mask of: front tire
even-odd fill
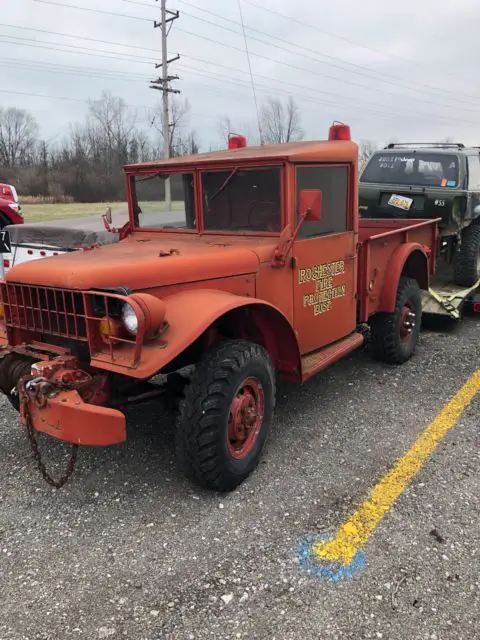
[[[373,353],[376,358],[391,364],[401,364],[407,361],[414,353],[417,345],[420,331],[422,313],[421,292],[417,281],[411,278],[401,277],[397,291],[395,310],[391,313],[378,313],[372,317],[370,323]]]
[[[472,223],[470,226],[465,228],[462,232],[462,240],[460,250],[455,257],[454,268],[454,283],[459,286],[466,287],[472,287],[480,278],[480,225]]]
[[[222,492],[232,491],[249,476],[257,465],[272,422],[275,400],[275,372],[268,353],[258,345],[241,340],[222,343],[204,356],[195,369],[191,382],[185,389],[185,394],[180,406],[176,432],[176,448],[178,460],[185,474],[206,488]]]

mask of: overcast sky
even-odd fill
[[[391,139],[414,141],[441,140],[447,138],[480,145],[480,94],[478,66],[480,58],[480,9],[478,0],[336,0],[332,2],[308,0],[241,0],[253,72],[260,104],[267,96],[293,96],[299,106],[306,139],[324,139],[329,123],[334,119],[350,123],[354,140],[371,139],[381,144]],[[153,64],[160,56],[160,30],[153,28],[152,19],[159,18],[160,2],[146,0],[1,0],[0,65],[3,69],[0,87],[0,105],[27,109],[35,116],[46,139],[60,139],[68,130],[69,122],[84,118],[87,98],[95,99],[106,89],[137,109],[139,126],[147,128],[160,94],[148,88],[148,80],[156,76]],[[181,11],[168,39],[169,54],[182,56],[169,69],[181,77],[174,85],[191,104],[188,126],[195,129],[204,148],[219,143],[218,118],[228,115],[237,128],[245,129],[250,121],[255,127],[255,110],[237,0],[169,0],[169,8]],[[74,7],[124,14],[108,15]]]

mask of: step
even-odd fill
[[[364,336],[360,333],[356,331],[346,337],[330,345],[302,357],[301,365],[302,367],[302,381],[305,381],[323,369],[344,357],[362,345],[364,341]]]

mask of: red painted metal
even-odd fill
[[[63,390],[42,409],[33,407],[34,427],[71,442],[110,443],[124,438],[124,418],[117,412],[93,405],[106,403],[110,371],[143,381],[211,348],[219,339],[242,337],[265,347],[279,373],[290,379],[305,380],[359,346],[365,338],[356,331],[357,321],[367,321],[373,313],[393,310],[399,277],[411,269],[419,281],[426,285],[434,267],[435,221],[360,221],[358,214],[358,148],[347,139],[348,127],[335,124],[331,141],[230,149],[222,152],[126,167],[130,225],[135,227],[132,186],[134,176],[188,172],[193,174],[197,224],[192,230],[136,229],[120,242],[84,253],[78,252],[14,266],[0,286],[0,295],[5,308],[5,322],[0,322],[0,344],[11,354],[29,349],[44,361],[54,340],[69,351],[72,340],[87,362],[78,367],[97,380],[91,397],[84,390]],[[281,231],[277,233],[204,231],[201,179],[205,170],[232,170],[236,168],[279,167],[281,175]],[[280,245],[287,243],[298,222],[296,171],[299,165],[348,167],[347,228],[341,233],[327,233],[315,237],[294,239],[291,252],[280,268],[272,269],[272,260]],[[227,443],[233,457],[243,458],[253,448],[264,404],[263,390],[255,378],[243,381],[232,402]],[[138,319],[138,333],[119,335],[115,307],[130,303]],[[133,292],[129,296],[109,292],[125,285]],[[150,330],[160,322],[164,323],[160,332]],[[89,419],[96,425],[96,436],[89,427]],[[100,322],[107,331],[107,336],[100,333]],[[71,366],[63,366],[68,378]],[[109,426],[102,432],[102,419]]]
[[[60,391],[55,397],[48,399],[45,405],[40,407],[33,401],[28,402],[32,423],[36,430],[66,442],[82,445],[103,446],[118,444],[126,440],[126,424],[125,417],[120,411],[84,402],[77,390]]]
[[[87,343],[92,357],[107,353],[112,363],[121,361],[123,368],[136,367],[140,360],[146,326],[144,312],[137,299],[121,295],[91,291],[70,291],[62,289],[6,283],[0,283],[0,293],[4,308],[6,326],[10,329],[15,329],[22,333],[48,335]],[[99,330],[100,323],[104,317],[109,321],[111,316],[110,305],[111,301],[117,301],[119,307],[125,303],[131,304],[138,319],[138,333],[134,337],[126,332],[124,336],[109,336],[106,342]],[[102,312],[94,312],[97,303]]]
[[[473,311],[476,313],[480,313],[480,301],[477,301],[473,303]]]
[[[262,426],[265,406],[265,399],[263,387],[261,383],[257,378],[251,377],[242,382],[238,388],[232,401],[229,412],[227,435],[227,447],[229,452],[232,457],[238,460],[242,459],[252,451]]]

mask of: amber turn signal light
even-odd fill
[[[122,338],[125,334],[125,329],[123,324],[121,320],[115,318],[107,317],[103,317],[100,321],[99,327],[99,331],[103,339],[107,340],[112,337],[115,338]]]

